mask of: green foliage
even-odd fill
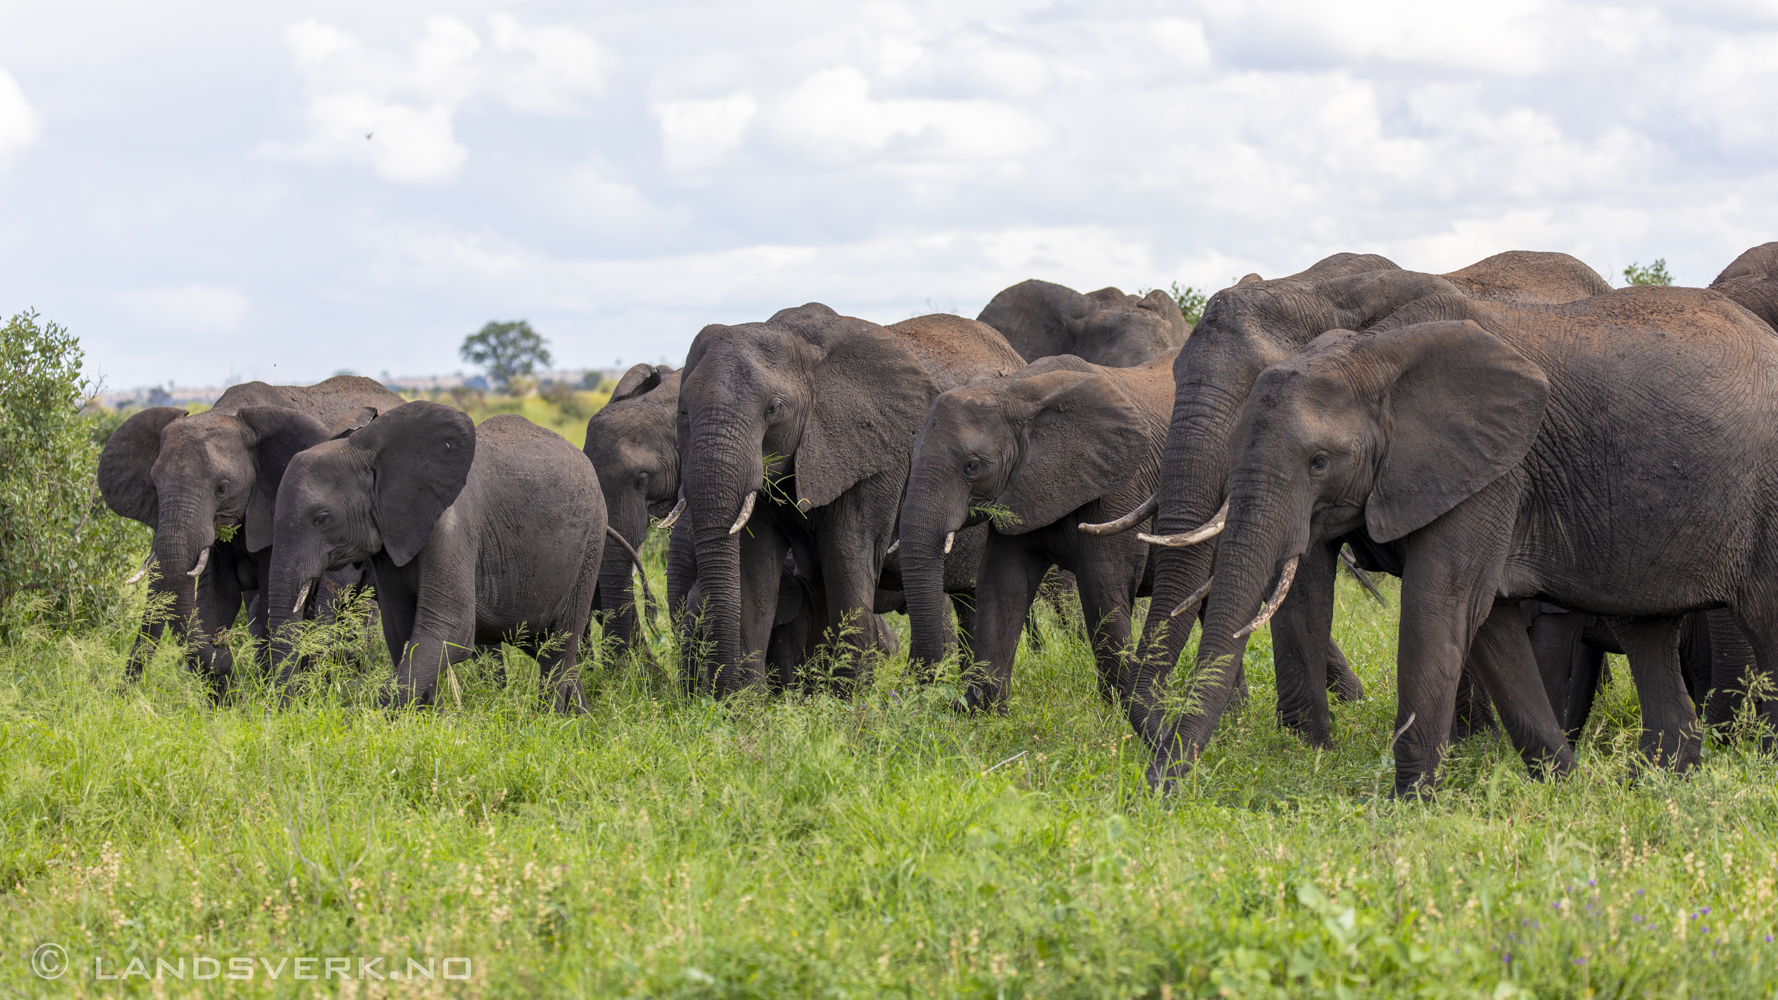
[[[971,506],[969,510],[970,515],[985,517],[995,528],[1003,530],[1018,526],[1022,523],[1022,519],[1011,509],[995,501]]]
[[[647,665],[585,667],[590,714],[566,719],[539,710],[536,662],[504,646],[452,668],[438,710],[386,713],[373,707],[391,668],[361,607],[303,637],[321,660],[288,710],[249,677],[239,701],[217,710],[171,649],[127,692],[111,691],[135,627],[128,614],[71,636],[28,628],[0,650],[0,991],[21,996],[186,994],[192,984],[95,982],[94,958],[113,974],[139,957],[152,977],[159,957],[359,956],[472,958],[468,996],[1342,997],[1770,996],[1776,982],[1778,795],[1750,724],[1687,780],[1656,772],[1630,780],[1638,720],[1629,672],[1617,669],[1578,747],[1580,773],[1565,782],[1531,782],[1505,739],[1479,737],[1455,750],[1433,802],[1389,800],[1396,615],[1339,580],[1335,634],[1369,689],[1365,702],[1333,705],[1334,747],[1316,751],[1277,727],[1268,632],[1247,651],[1248,703],[1235,708],[1173,799],[1156,801],[1142,783],[1148,755],[1119,711],[1097,700],[1090,647],[1040,602],[1042,653],[1022,648],[1006,715],[958,714],[956,666],[922,687],[899,656],[880,662],[851,701],[819,695],[689,698]],[[50,988],[23,961],[45,941],[64,945],[75,968]],[[197,985],[195,991],[303,995],[256,962],[255,982]],[[650,633],[657,664],[673,664],[670,628]],[[660,587],[661,532],[643,550]],[[352,996],[401,991],[354,980]]]
[[[88,418],[80,413],[90,388],[81,374],[83,353],[76,339],[54,323],[40,323],[34,311],[15,315],[0,332],[0,635],[41,614],[63,622],[100,615],[117,603],[119,579],[132,570],[147,541],[147,530],[108,511],[97,490],[95,472],[102,440],[116,427],[116,417]]]
[[[504,389],[509,386],[514,378],[531,376],[539,365],[546,367],[552,362],[546,340],[534,330],[526,320],[509,322],[488,322],[480,331],[465,338],[460,348],[460,356],[467,362],[483,367],[492,383]]]
[[[1170,292],[1177,303],[1187,322],[1195,326],[1201,317],[1208,298],[1208,293],[1194,286],[1182,286],[1176,281],[1170,285]]]
[[[1651,265],[1643,266],[1633,262],[1623,270],[1623,274],[1626,284],[1630,286],[1669,286],[1673,284],[1673,279],[1667,268],[1664,258],[1657,258]]]

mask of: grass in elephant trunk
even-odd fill
[[[483,995],[805,996],[832,993],[942,996],[1182,996],[1423,992],[1427,995],[1767,995],[1778,978],[1774,904],[1778,807],[1770,766],[1746,741],[1712,751],[1694,779],[1626,778],[1636,738],[1633,688],[1621,668],[1585,738],[1580,775],[1559,785],[1530,782],[1504,740],[1462,747],[1434,803],[1389,801],[1394,619],[1342,579],[1335,631],[1373,698],[1334,709],[1336,750],[1313,752],[1274,726],[1266,633],[1247,654],[1251,699],[1226,722],[1178,796],[1159,802],[1145,792],[1141,744],[1096,696],[1089,647],[1045,611],[1043,652],[1022,654],[1007,715],[967,718],[950,710],[957,686],[913,687],[900,660],[882,664],[860,697],[686,699],[666,679],[613,666],[587,668],[590,715],[565,719],[538,710],[536,663],[507,649],[461,665],[439,711],[387,713],[369,707],[390,669],[380,643],[346,620],[295,708],[267,713],[271,693],[253,686],[220,710],[166,649],[140,686],[117,687],[134,617],[72,636],[33,631],[0,653],[1,988],[20,995],[145,994],[169,985],[95,980],[159,960],[254,957],[254,980],[182,981],[179,991],[295,995],[303,989],[280,958],[352,956],[350,989]],[[469,980],[360,982],[358,957],[386,956],[377,973],[416,958],[469,957]],[[27,957],[51,941],[66,949],[72,969],[54,985],[35,977]]]

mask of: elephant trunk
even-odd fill
[[[1216,553],[1215,575],[1201,612],[1203,624],[1186,712],[1169,723],[1162,720],[1160,712],[1151,710],[1144,719],[1150,728],[1140,730],[1155,750],[1155,761],[1149,773],[1150,782],[1161,788],[1180,774],[1207,744],[1241,676],[1242,659],[1249,636],[1283,599],[1303,546],[1305,528],[1294,525],[1294,506],[1275,496],[1253,496],[1238,484],[1231,490],[1229,528]]]
[[[740,512],[763,485],[760,435],[746,441],[743,435],[720,431],[694,434],[683,481],[687,484],[687,515],[691,521],[698,578],[703,597],[702,608],[688,609],[699,616],[710,646],[701,657],[717,694],[726,694],[746,686],[760,672],[761,664],[748,662],[742,635],[739,531],[735,530]],[[738,423],[711,417],[707,422],[717,428]]]
[[[904,595],[911,629],[910,664],[927,670],[944,659],[956,640],[944,587],[947,536],[963,527],[967,517],[967,487],[955,478],[916,463],[911,475],[901,515],[899,554]]]
[[[632,645],[640,639],[639,618],[632,578],[632,562],[621,546],[610,544],[605,547],[599,573],[600,612],[604,612],[606,639]],[[648,515],[646,499],[640,492],[632,489],[607,498],[608,524],[633,547],[640,551],[648,530]]]
[[[153,541],[154,556],[159,565],[150,585],[150,593],[172,597],[166,621],[172,626],[174,636],[183,645],[190,645],[194,640],[202,646],[207,646],[209,638],[197,624],[196,594],[200,579],[189,574],[215,542],[215,503],[164,497]],[[151,634],[158,637],[161,630],[159,624],[150,626]],[[215,567],[205,566],[205,572],[215,571]]]
[[[308,618],[315,605],[327,566],[317,543],[279,531],[274,547],[266,592],[268,632],[270,637],[270,660],[280,687],[286,687],[301,665],[296,645],[296,625]],[[392,655],[399,657],[399,651],[392,651]]]

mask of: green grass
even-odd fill
[[[1778,822],[1772,763],[1743,740],[1711,750],[1694,778],[1630,777],[1636,720],[1633,690],[1621,668],[1579,751],[1579,775],[1559,783],[1531,782],[1505,742],[1481,738],[1458,749],[1435,802],[1388,800],[1394,620],[1342,579],[1337,632],[1370,697],[1334,710],[1337,749],[1314,752],[1275,726],[1267,635],[1249,650],[1250,702],[1230,717],[1181,794],[1160,802],[1143,789],[1144,754],[1122,717],[1096,700],[1089,648],[1051,617],[1041,655],[1022,654],[1007,715],[973,719],[951,711],[956,685],[915,686],[899,660],[880,664],[860,697],[687,698],[645,665],[614,661],[585,667],[591,714],[567,719],[538,711],[536,664],[512,650],[456,670],[441,710],[387,714],[368,707],[388,668],[377,641],[352,636],[288,711],[254,688],[219,710],[165,651],[133,688],[120,683],[130,627],[117,623],[70,635],[33,632],[0,653],[0,987],[7,996],[310,995],[812,997],[1561,996],[1773,996],[1778,977],[1774,907]],[[384,975],[412,958],[469,957],[470,980],[293,980],[302,956],[381,957]],[[94,976],[200,957],[257,960],[253,980],[98,980]],[[75,968],[53,984],[35,977],[27,960],[45,941],[64,945]]]
[[[559,433],[578,448],[585,445],[587,419],[609,401],[612,383],[598,391],[580,391],[544,396],[540,395],[510,396],[494,393],[463,392],[456,394],[441,391],[405,394],[408,399],[427,399],[462,409],[478,424],[495,415],[516,413],[539,425]]]

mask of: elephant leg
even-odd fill
[[[1527,631],[1527,638],[1539,670],[1547,700],[1570,741],[1577,740],[1587,721],[1604,662],[1604,650],[1584,640],[1592,615],[1571,612],[1538,602],[1525,602],[1533,609]]]
[[[1706,683],[1693,688],[1694,700],[1703,700],[1705,722],[1711,729],[1724,728],[1732,721],[1746,699],[1750,678],[1759,670],[1753,646],[1728,609],[1714,609],[1704,613],[1709,647],[1709,675]]]
[[[1573,755],[1545,691],[1542,677],[1518,606],[1501,603],[1481,625],[1471,645],[1468,658],[1499,713],[1503,727],[1532,775],[1565,774],[1574,769]]]
[[[1125,655],[1130,641],[1133,598],[1128,585],[1107,587],[1093,573],[1077,576],[1082,611],[1088,628],[1097,669],[1098,695],[1108,706],[1118,706],[1128,683]]]
[[[736,683],[727,687],[730,691],[766,680],[766,663],[773,625],[777,615],[780,582],[790,544],[784,533],[764,518],[757,518],[741,533],[739,569],[741,592],[741,649],[746,665]]]
[[[1277,717],[1280,724],[1314,747],[1332,746],[1326,675],[1333,615],[1337,544],[1312,544],[1302,555],[1289,594],[1270,623],[1277,688]]]
[[[1477,667],[1466,654],[1458,678],[1450,725],[1450,739],[1453,744],[1464,742],[1478,734],[1499,731],[1487,686],[1481,680]]]
[[[1327,648],[1327,658],[1325,670],[1325,682],[1326,690],[1335,694],[1344,702],[1360,702],[1364,697],[1363,683],[1352,668],[1342,650],[1330,637]]]
[[[949,597],[955,618],[959,661],[965,664],[975,663],[976,635],[978,620],[977,596],[978,590],[966,593],[951,593]]]
[[[471,557],[452,552],[439,553],[438,565],[421,566],[406,626],[411,633],[396,655],[394,684],[384,697],[385,706],[430,706],[436,702],[440,672],[475,654],[475,589]],[[385,605],[386,634],[389,608]]]
[[[977,577],[977,608],[974,652],[986,673],[972,677],[965,689],[965,703],[971,709],[1005,711],[1010,691],[1010,681],[1022,627],[1050,560],[1029,550],[1017,540],[991,532]]]
[[[233,653],[227,646],[217,644],[221,632],[231,627],[239,617],[243,593],[232,560],[225,555],[213,553],[212,563],[200,577],[196,590],[199,624],[196,651],[188,662],[207,681],[213,703],[220,703],[230,691],[233,671]],[[226,551],[224,546],[217,545],[217,552]]]
[[[880,516],[864,516],[859,509],[841,504],[829,505],[829,520],[823,524],[816,538],[816,551],[827,604],[827,642],[843,642],[850,646],[849,655],[835,655],[832,680],[835,693],[849,693],[857,683],[863,655],[871,646],[869,616],[874,613],[877,586],[881,573],[879,553],[888,548],[888,539],[872,536],[879,526],[893,523],[893,514],[886,512]]]
[[[1646,616],[1642,617],[1613,617],[1606,620],[1623,647],[1637,690],[1642,713],[1641,752],[1654,765],[1685,772],[1700,762],[1701,735],[1693,705],[1684,685],[1679,662],[1679,636],[1682,620],[1681,616]]]
[[[794,686],[798,669],[810,651],[818,627],[808,583],[788,571],[780,574],[777,609],[767,651],[768,676],[774,691],[787,690]]]
[[[538,638],[543,639],[560,639],[557,643],[539,642],[528,652],[538,660],[544,698],[550,701],[552,710],[559,714],[586,714],[588,707],[579,674],[578,653],[580,642],[579,635],[566,632],[550,632]],[[590,617],[591,604],[589,599],[587,606]]]

